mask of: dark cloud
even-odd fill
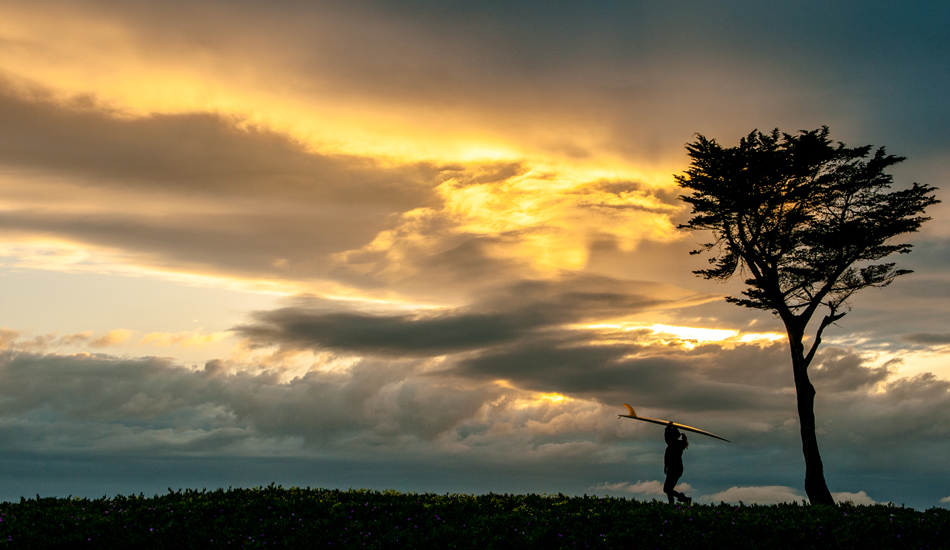
[[[296,439],[307,447],[332,441],[341,446],[354,437],[366,444],[397,443],[400,438],[413,437],[423,441],[435,438],[471,416],[484,402],[497,396],[497,388],[464,386],[445,378],[418,377],[419,363],[377,365],[367,360],[345,374],[314,371],[284,383],[273,370],[256,374],[226,373],[218,360],[210,363],[202,370],[192,370],[162,358],[121,359],[105,355],[42,355],[30,353],[1,352],[0,357],[0,395],[0,441],[8,447],[34,451],[46,447],[50,438],[61,440],[54,448],[84,447],[140,450],[147,449],[171,453],[230,452],[265,452],[268,437],[284,441],[275,448],[299,449]]]
[[[702,357],[703,364],[701,373],[711,379],[728,383],[767,387],[777,390],[788,390],[794,386],[791,368],[790,357],[786,342],[780,341],[766,344],[741,345],[725,347],[719,344],[702,344],[692,350],[690,354]]]
[[[414,220],[410,227],[398,227],[390,232],[396,253],[389,249],[377,250],[355,250],[347,252],[345,262],[340,262],[329,271],[334,279],[365,288],[395,288],[422,301],[442,301],[448,293],[454,298],[472,302],[498,286],[520,278],[529,266],[529,261],[521,258],[500,258],[492,253],[492,247],[503,240],[499,235],[476,235],[456,230],[455,221],[444,215],[436,214],[423,220]]]
[[[505,379],[521,387],[541,392],[555,391],[567,395],[579,396],[618,406],[626,402],[655,409],[694,412],[740,412],[774,410],[776,403],[788,401],[783,394],[785,377],[771,378],[759,371],[768,373],[773,365],[768,361],[750,362],[749,357],[755,355],[767,355],[743,345],[731,350],[705,348],[685,351],[675,346],[661,346],[632,343],[610,345],[590,343],[579,334],[535,340],[526,345],[505,347],[460,361],[456,372],[482,380]],[[743,378],[741,373],[715,371],[708,367],[711,360],[737,365],[756,376]]]
[[[346,353],[390,356],[425,357],[483,349],[526,339],[530,334],[562,324],[612,316],[628,315],[667,305],[691,296],[662,296],[674,290],[660,284],[623,282],[603,277],[581,276],[559,281],[523,281],[495,289],[491,295],[469,307],[437,312],[389,315],[354,312],[326,311],[327,303],[314,301],[307,305],[255,313],[256,324],[237,326],[233,330],[261,345],[279,344],[299,348],[329,349]]]
[[[201,58],[208,70],[226,73],[238,65],[252,82],[274,87],[273,74],[294,74],[276,87],[304,94],[337,96],[378,105],[394,104],[415,110],[413,121],[429,127],[455,120],[534,141],[538,147],[585,157],[591,147],[609,149],[647,164],[667,165],[682,158],[682,146],[694,132],[734,140],[755,128],[781,127],[792,131],[826,124],[860,140],[887,144],[904,154],[912,148],[939,157],[948,144],[941,130],[948,114],[942,93],[947,84],[947,46],[941,35],[946,8],[929,3],[924,9],[877,5],[855,11],[852,6],[810,2],[754,8],[742,2],[717,3],[687,2],[676,6],[593,2],[580,7],[529,2],[512,5],[384,1],[358,5],[336,2],[296,3],[262,6],[228,2],[110,3],[66,3],[79,11],[121,21],[141,44],[142,55],[157,62],[165,55]]]
[[[167,415],[198,404],[202,390],[208,384],[199,377],[189,377],[188,372],[168,359],[154,358],[123,360],[105,355],[41,355],[30,353],[1,352],[0,357],[0,383],[5,397],[0,404],[0,414],[7,416],[35,414],[45,410],[71,421],[112,421],[128,416],[144,420]]]
[[[950,417],[950,383],[929,373],[912,377],[894,377],[884,384],[881,391],[858,395],[838,394],[819,394],[816,409],[821,428],[819,439],[827,456],[825,464],[834,463],[835,472],[850,476],[862,470],[866,475],[885,478],[899,472],[920,472],[931,481],[920,481],[924,485],[942,477],[946,469],[945,457],[950,450],[950,429],[944,419]],[[907,488],[895,492],[903,498],[914,490]]]
[[[833,347],[825,347],[818,353],[809,369],[814,383],[824,391],[841,392],[856,391],[860,390],[867,391],[877,384],[885,382],[896,366],[897,361],[892,361],[876,367],[869,367],[865,365],[866,359],[854,349],[844,349]]]
[[[424,359],[364,359],[343,370],[318,368],[292,378],[282,377],[279,361],[243,371],[228,361],[211,361],[202,369],[189,369],[163,358],[117,358],[102,354],[54,355],[12,351],[0,352],[0,448],[9,453],[142,454],[154,456],[302,456],[357,457],[382,449],[401,460],[453,461],[465,456],[490,472],[527,461],[555,469],[600,468],[621,459],[624,471],[642,462],[652,480],[661,466],[646,459],[662,451],[662,440],[646,427],[616,420],[623,402],[633,403],[640,412],[683,421],[722,433],[734,441],[732,446],[717,447],[693,437],[688,470],[696,487],[768,484],[769,479],[795,485],[774,468],[801,469],[793,393],[789,389],[783,345],[698,346],[690,349],[652,343],[642,334],[631,334],[629,343],[593,344],[572,331],[547,331],[519,342],[501,342],[481,356],[451,355],[434,368]],[[909,482],[915,470],[929,476],[941,469],[948,427],[932,419],[950,414],[950,382],[930,376],[884,378],[885,367],[870,365],[850,350],[827,348],[816,360],[817,409],[821,443],[830,482],[848,479],[847,490],[866,490],[875,497],[874,475],[902,473]],[[560,393],[576,401],[523,401],[525,390]]]
[[[512,311],[487,314],[454,312],[422,316],[322,312],[304,308],[286,308],[256,315],[259,324],[236,328],[239,332],[259,345],[279,344],[291,348],[331,349],[339,353],[387,357],[423,357],[462,354],[444,364],[445,372],[484,384],[501,379],[527,390],[577,396],[608,404],[633,402],[640,406],[683,411],[728,413],[753,412],[774,423],[783,422],[794,410],[792,374],[786,345],[782,342],[765,345],[702,345],[688,350],[674,344],[656,344],[646,333],[628,332],[610,338],[612,343],[596,341],[602,336],[559,328],[559,324],[576,321],[569,308],[545,310],[550,304],[525,301],[530,291],[522,293],[522,304],[513,298]],[[889,372],[888,366],[868,366],[856,352],[828,347],[818,355],[812,373],[819,392],[860,393],[885,380]],[[622,305],[617,296],[578,297],[562,293],[553,301],[577,299],[579,305],[602,300]],[[787,404],[787,410],[776,409],[777,402]]]
[[[613,416],[624,402],[632,402],[640,409],[722,431],[737,443],[726,455],[695,440],[689,458],[697,460],[713,451],[717,475],[702,464],[691,464],[692,478],[702,484],[705,475],[724,478],[726,484],[766,476],[777,460],[798,468],[796,426],[786,424],[794,415],[794,397],[780,384],[741,383],[705,368],[712,348],[676,352],[644,346],[575,346],[558,350],[535,342],[520,354],[498,355],[485,362],[461,361],[456,369],[427,370],[420,361],[364,361],[345,372],[315,370],[282,382],[275,371],[256,373],[231,372],[225,362],[211,362],[202,370],[185,369],[164,358],[121,359],[103,355],[62,356],[4,352],[0,358],[0,445],[8,452],[147,452],[173,455],[319,453],[342,456],[382,447],[405,458],[453,454],[452,444],[482,449],[486,460],[519,461],[552,446],[588,445],[589,452],[643,452],[615,432],[624,427]],[[846,366],[856,383],[847,387],[840,378],[830,384],[816,376],[820,437],[828,466],[847,460],[850,476],[913,463],[929,473],[937,464],[925,453],[945,447],[946,426],[932,423],[933,415],[950,411],[950,385],[932,376],[890,379],[881,393],[860,390],[880,371],[853,363]],[[514,405],[517,390],[478,381],[481,376],[502,376],[517,386],[606,400],[607,408],[587,411],[569,404]],[[739,360],[749,361],[749,349],[739,347],[732,362],[724,349],[725,361],[741,367]],[[835,351],[823,360],[840,364],[851,359],[847,352]],[[598,464],[600,457],[575,457],[573,464]],[[907,442],[903,447],[879,447],[882,439]],[[740,464],[764,453],[774,453],[766,462]],[[649,429],[632,432],[650,440]],[[774,351],[766,349],[759,360],[767,359]],[[630,358],[624,352],[638,352],[642,356]],[[865,376],[852,376],[863,367]],[[583,420],[589,414],[600,420]],[[774,455],[777,445],[783,458]]]
[[[701,344],[687,350],[678,343],[658,343],[648,330],[606,334],[564,327],[590,319],[614,318],[668,305],[645,294],[623,293],[610,279],[586,277],[554,283],[526,281],[503,288],[468,308],[413,315],[326,310],[333,304],[314,301],[254,315],[257,323],[234,328],[256,345],[279,345],[288,349],[325,349],[347,355],[397,358],[450,356],[443,368],[454,375],[483,383],[504,380],[520,388],[538,392],[556,392],[609,404],[635,402],[640,406],[685,411],[735,414],[753,412],[774,425],[785,421],[794,411],[794,387],[787,344]],[[892,365],[869,366],[856,350],[825,346],[817,356],[810,372],[820,393],[863,394],[886,381],[892,373]],[[776,409],[776,403],[787,404],[787,410]]]
[[[375,218],[371,212],[353,212],[329,209],[323,212],[280,214],[172,214],[157,217],[133,215],[70,215],[35,212],[8,213],[0,221],[0,229],[8,235],[23,236],[54,234],[87,244],[123,251],[132,260],[151,266],[216,274],[306,280],[325,275],[326,256],[373,239],[376,230],[385,227],[385,218]]]
[[[349,155],[328,155],[311,152],[302,144],[269,129],[248,124],[237,118],[202,112],[186,114],[155,114],[143,117],[128,117],[90,99],[58,103],[41,90],[28,99],[0,81],[0,117],[5,121],[0,130],[0,163],[9,167],[68,176],[75,185],[140,189],[150,194],[203,195],[222,201],[259,198],[331,203],[341,207],[352,205],[371,210],[378,216],[407,210],[431,201],[431,189],[440,171],[436,166],[421,163],[385,168],[372,158]]]
[[[921,332],[903,335],[903,339],[914,344],[922,344],[928,346],[940,346],[950,344],[950,334],[946,333],[930,333]]]
[[[332,349],[347,352],[381,355],[410,356],[416,355],[429,356],[481,348],[517,339],[535,326],[519,326],[513,318],[500,315],[474,314],[434,315],[430,316],[404,315],[387,317],[347,313],[313,313],[295,307],[255,315],[256,319],[266,325],[238,326],[233,330],[260,343],[286,343],[294,346]]]
[[[861,10],[818,2],[753,8],[742,2],[717,3],[689,2],[674,7],[594,2],[581,7],[530,2],[516,4],[450,4],[421,1],[408,3],[376,2],[376,7],[399,32],[415,32],[421,41],[449,45],[440,56],[407,55],[413,46],[393,44],[402,55],[389,54],[396,65],[420,75],[450,74],[426,100],[432,103],[463,92],[452,84],[472,83],[474,91],[504,78],[525,87],[545,88],[533,99],[572,95],[575,111],[613,110],[618,146],[637,156],[637,150],[677,149],[693,131],[708,132],[710,123],[729,132],[745,132],[759,125],[807,125],[844,121],[840,113],[859,116],[862,110],[891,106],[876,132],[912,135],[903,122],[908,113],[948,113],[940,104],[940,91],[946,84],[947,52],[939,22],[947,9],[929,4],[922,9],[878,5]],[[931,123],[909,125],[917,130],[916,142],[922,142],[925,134],[946,146],[946,140],[934,134],[939,126]],[[503,101],[528,101],[509,88],[505,98],[478,97],[495,103],[495,111]],[[385,76],[371,87],[395,87],[396,79]],[[362,59],[375,57],[371,47],[357,49]],[[894,86],[894,82],[916,82],[914,87]]]

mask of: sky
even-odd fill
[[[898,267],[915,270],[884,289],[868,289],[852,297],[849,314],[827,331],[810,372],[817,389],[817,426],[828,486],[839,500],[930,508],[950,506],[950,202],[945,195],[949,173],[950,7],[941,2],[766,2],[226,1],[7,1],[0,13],[0,497],[159,493],[178,487],[301,486],[449,493],[557,493],[662,498],[663,428],[620,418],[627,402],[640,414],[705,428],[732,441],[691,437],[680,488],[700,503],[802,501],[804,470],[789,353],[781,322],[770,313],[731,306],[722,297],[742,291],[741,279],[719,284],[692,275],[705,261],[688,253],[705,238],[676,228],[690,217],[673,178],[689,166],[685,145],[701,134],[730,147],[754,129],[795,132],[830,126],[832,139],[854,146],[871,144],[908,159],[891,171],[897,189],[918,182],[938,187],[936,204]]]

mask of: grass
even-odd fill
[[[528,548],[719,549],[799,549],[826,548],[885,549],[950,548],[950,511],[936,508],[925,511],[893,506],[726,505],[695,505],[688,507],[607,497],[569,497],[562,495],[447,495],[271,487],[209,491],[179,490],[151,497],[135,496],[93,499],[73,498],[39,498],[0,503],[0,548],[201,548],[464,548],[479,549]]]

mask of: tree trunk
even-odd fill
[[[816,391],[808,377],[807,370],[808,365],[805,358],[802,333],[794,333],[789,329],[789,341],[791,349],[802,442],[806,468],[805,479],[805,491],[811,504],[824,504],[835,505],[834,500],[825,482],[822,462],[819,451],[816,433],[814,406]]]

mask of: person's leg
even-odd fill
[[[679,469],[669,468],[663,488],[664,493],[668,496],[668,500],[670,504],[673,504],[677,495],[682,496],[686,496],[674,490],[675,486],[683,472]]]

